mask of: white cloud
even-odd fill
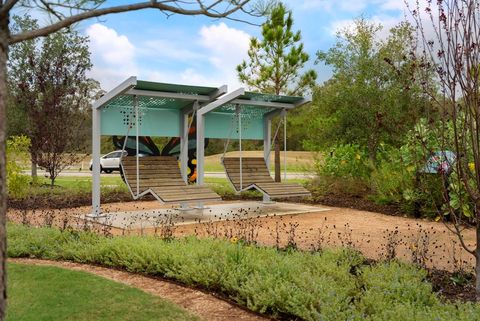
[[[89,46],[92,57],[93,68],[89,76],[101,82],[102,89],[109,90],[122,81],[129,77],[138,73],[138,68],[135,62],[135,48],[125,35],[119,35],[116,31],[101,24],[95,23],[87,28],[86,33],[90,38]]]
[[[164,82],[168,83],[194,85],[209,86],[217,87],[224,83],[222,79],[215,78],[210,74],[206,75],[199,72],[192,68],[186,68],[186,69],[178,71],[171,70],[167,71],[160,71],[142,70],[142,74],[141,78],[148,81]]]
[[[189,42],[184,39],[178,41],[170,40],[155,40],[144,43],[143,47],[136,51],[151,58],[152,56],[163,57],[172,63],[173,68],[166,70],[149,69],[140,71],[142,79],[164,82],[184,84],[212,86],[220,86],[226,84],[232,90],[242,86],[237,78],[236,66],[246,58],[250,40],[250,35],[243,31],[228,26],[224,23],[201,27],[196,36],[198,40]],[[182,45],[187,42],[190,49],[184,49]]]
[[[91,72],[90,76],[100,81],[103,89],[109,90],[128,77],[134,75],[141,79],[154,81],[197,85],[220,86],[226,83],[232,90],[242,85],[237,80],[236,66],[246,58],[250,40],[250,35],[242,30],[230,27],[223,23],[207,25],[200,28],[197,34],[192,34],[190,41],[184,37],[180,39],[158,38],[134,44],[125,36],[112,29],[97,23],[87,28],[86,33],[90,38],[90,49],[94,66]]]
[[[405,3],[404,1],[394,0],[385,0],[381,5],[380,3],[380,8],[383,10],[396,10],[403,11],[405,8]]]
[[[389,30],[405,19],[400,16],[380,15],[376,15],[366,19],[372,23],[379,24],[384,28],[378,33],[380,38],[385,39],[389,34]],[[335,36],[338,32],[347,29],[352,31],[354,26],[355,20],[353,19],[342,19],[333,21],[327,29],[330,34]]]
[[[219,24],[202,27],[200,31],[200,43],[202,47],[206,49],[209,62],[216,68],[212,73],[208,75],[211,79],[223,80],[221,84],[225,83],[231,87],[238,87],[239,85],[236,74],[236,66],[246,59],[250,41],[250,35],[242,30],[229,27],[223,22]]]
[[[154,57],[157,59],[169,59],[182,61],[186,61],[198,59],[203,59],[202,55],[195,51],[190,49],[185,49],[185,42],[176,43],[175,40],[159,39],[152,40],[146,41],[138,51],[142,54],[150,57]]]
[[[329,34],[333,36],[334,36],[339,32],[343,30],[353,28],[354,24],[354,19],[339,19],[341,20],[337,20],[333,21],[327,29]]]

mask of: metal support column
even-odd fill
[[[287,136],[286,132],[287,128],[286,110],[285,109],[282,111],[284,130],[284,181],[288,180],[287,179]]]
[[[92,113],[92,160],[93,158],[92,167],[92,210],[91,217],[99,217],[101,213],[101,204],[100,177],[100,155],[101,133],[101,110],[97,108],[93,108]]]
[[[270,162],[271,142],[271,123],[272,123],[270,118],[265,117],[264,120],[264,131],[263,135],[264,153],[264,157],[268,170],[270,170]]]
[[[264,117],[264,131],[263,135],[264,153],[264,158],[268,171],[270,171],[270,164],[271,142],[271,118],[269,117]],[[270,203],[271,201],[270,197],[264,193],[263,198],[263,202],[266,203]]]
[[[183,179],[187,184],[188,176],[188,134],[189,130],[188,121],[189,116],[188,112],[181,111],[180,118],[180,134],[179,132],[180,140],[180,166],[181,174]]]
[[[204,164],[205,150],[204,152],[205,136],[204,128],[205,122],[205,117],[203,113],[197,112],[197,124],[196,130],[197,134],[196,136],[197,140],[196,145],[197,170],[197,185],[203,185],[204,181]]]
[[[139,175],[140,177],[139,169],[140,171],[139,165],[140,167],[139,160],[139,113],[138,98],[136,95],[133,97],[135,113],[135,117],[136,123],[135,122],[136,130],[136,195],[138,198],[140,194]]]
[[[238,118],[238,131],[239,151],[239,164],[240,184],[240,191],[244,190],[243,189],[243,171],[242,150],[242,121],[241,116],[242,118],[241,112],[241,108],[239,104],[237,104],[236,107],[236,114]]]

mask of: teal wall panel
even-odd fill
[[[139,136],[179,137],[180,117],[180,110],[176,109],[148,108],[140,108],[139,113]],[[101,134],[109,136],[116,135],[126,135],[129,123],[133,121],[133,126],[130,130],[129,136],[135,135],[136,131],[135,124],[134,111],[131,107],[111,106],[112,107],[103,108],[101,115]]]
[[[234,113],[211,112],[205,115],[205,138],[217,138],[224,139],[229,138],[238,139],[238,121]],[[263,117],[249,117],[245,114],[242,118],[242,139],[263,140]]]

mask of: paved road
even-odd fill
[[[91,177],[91,171],[66,171],[59,174],[60,177]],[[293,172],[287,172],[287,179],[294,179],[311,178],[315,175],[311,173]],[[206,172],[205,175],[206,177],[221,178],[226,178],[225,172]],[[118,171],[110,174],[101,173],[102,177],[112,177],[119,176]],[[44,171],[39,170],[38,173],[39,176],[46,176]],[[30,171],[23,171],[24,174],[30,174]],[[282,179],[283,177],[283,171],[282,173]]]

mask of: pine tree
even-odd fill
[[[280,3],[272,8],[267,21],[262,26],[262,39],[251,38],[248,54],[248,61],[243,61],[237,68],[239,80],[248,86],[250,90],[279,95],[301,95],[314,86],[317,75],[314,70],[304,70],[305,63],[309,60],[309,56],[304,50],[300,31],[292,31],[293,21],[292,12],[286,8],[284,4]],[[278,134],[275,144],[275,180],[280,182],[280,152]]]

